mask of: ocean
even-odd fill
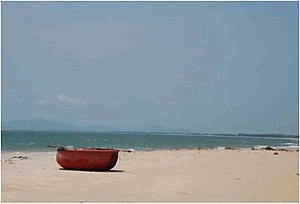
[[[53,149],[47,147],[47,145],[57,145],[83,147],[93,147],[116,148],[140,150],[158,150],[184,148],[223,148],[227,147],[236,148],[247,148],[267,146],[278,147],[282,148],[289,147],[299,147],[299,140],[298,136],[262,135],[234,135],[224,134],[212,135],[208,134],[204,135],[195,133],[149,133],[127,132],[95,133],[97,132],[68,132],[46,131],[25,131],[1,130],[1,145],[2,151],[53,151]]]

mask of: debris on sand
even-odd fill
[[[8,159],[2,159],[1,162],[6,162],[7,161],[11,164],[13,164],[13,161],[19,160],[23,160],[32,159],[30,157],[26,156],[14,156]]]
[[[229,147],[225,147],[226,150],[237,150],[235,148]]]
[[[272,155],[279,155],[278,152],[276,152]]]
[[[8,159],[11,160],[26,160],[30,158],[26,156],[14,156]]]
[[[261,149],[266,150],[277,150],[275,148],[269,146],[265,147],[261,148]]]
[[[288,152],[289,150],[282,148],[278,149],[275,150],[279,151],[283,151]]]
[[[282,151],[287,152],[292,151],[287,149],[281,148],[277,148],[279,149],[269,146],[264,146],[266,147],[256,148],[254,147],[250,149],[253,150],[263,150],[278,151]]]

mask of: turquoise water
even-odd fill
[[[261,137],[226,135],[211,135],[185,134],[152,133],[104,133],[82,132],[65,132],[43,131],[12,131],[2,130],[1,143],[2,151],[53,151],[53,149],[47,147],[47,145],[77,146],[80,147],[108,147],[141,150],[176,149],[174,148],[215,148],[222,147],[245,148],[249,148],[257,146],[290,147],[299,146],[299,141],[297,137],[284,137],[284,138],[276,136]]]

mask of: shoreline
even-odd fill
[[[23,153],[21,157],[8,160],[14,153],[2,153],[2,202],[299,202],[299,151],[240,150],[224,149],[220,150],[212,149],[172,149],[174,150],[150,151],[120,152],[117,164],[111,171],[103,172],[81,171],[64,170],[57,164],[55,159],[56,151]]]
[[[249,150],[258,150],[267,147],[273,148],[278,150],[280,149],[293,150],[297,150],[299,149],[299,145],[284,146],[280,146],[260,145],[256,145],[254,146],[246,147],[226,146],[206,147],[182,147],[164,148],[160,148],[144,149],[146,148],[141,149],[137,148],[137,149],[128,148],[126,149],[131,149],[135,151],[154,151],[173,150],[186,150],[184,149],[191,150],[207,150],[211,149],[216,150],[230,149],[235,150],[244,150],[242,149]],[[49,147],[47,148],[31,149],[11,150],[5,150],[1,149],[1,152],[16,152],[20,151],[21,152],[49,152],[53,151],[50,149],[56,149],[52,147],[51,148]],[[105,148],[122,149],[124,148],[116,147],[96,147],[89,146],[91,147],[84,147],[87,148]],[[81,148],[83,147],[73,146],[77,148]]]
[[[203,147],[183,148],[176,148],[156,149],[129,149],[127,150],[132,150],[134,152],[144,152],[163,151],[170,151],[191,150],[214,150],[218,151],[223,150],[233,150],[248,151],[252,150],[253,151],[261,150],[270,151],[299,151],[299,146],[274,146],[260,145],[256,145],[258,146],[250,147],[231,147],[227,146],[215,147]],[[41,153],[46,152],[44,153],[52,152],[56,152],[56,148],[49,148],[45,149],[36,149],[28,150],[30,149],[16,150],[1,150],[1,154],[16,153]],[[113,149],[117,149],[124,150],[120,148],[115,148]],[[102,148],[108,148],[106,147],[99,147]],[[272,149],[267,149],[270,148]]]

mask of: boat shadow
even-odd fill
[[[90,170],[79,170],[71,169],[59,168],[59,170],[63,171],[67,171],[82,172],[88,172],[103,173],[122,173],[125,171],[121,170],[101,170],[103,171],[99,170],[100,171],[94,170],[96,171]]]

